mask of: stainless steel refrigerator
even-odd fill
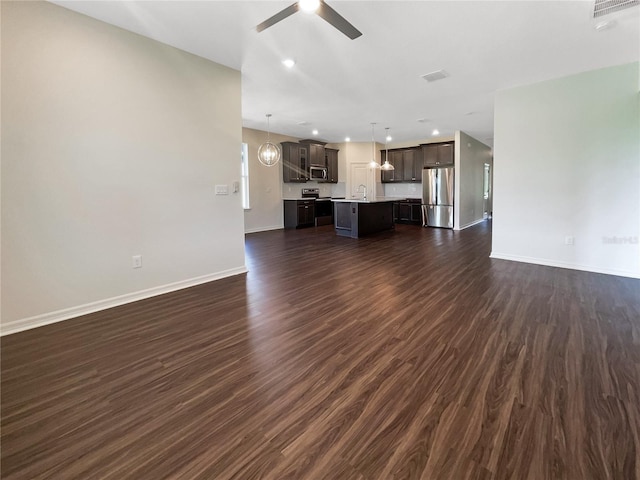
[[[423,226],[449,228],[453,228],[454,204],[454,167],[435,167],[422,169],[422,184],[423,188],[422,203]]]

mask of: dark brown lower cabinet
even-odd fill
[[[422,225],[422,212],[420,199],[408,199],[406,200],[399,201],[394,204],[394,215],[396,223],[415,224]]]
[[[298,228],[311,227],[315,225],[315,200],[284,200],[284,228]]]

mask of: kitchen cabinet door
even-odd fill
[[[315,222],[315,210],[313,201],[309,202],[302,202],[298,201],[297,210],[298,213],[297,218],[298,220],[297,225],[297,229],[305,226],[313,226]]]
[[[392,170],[382,170],[381,173],[381,182],[384,183],[389,183],[394,181],[394,171]],[[384,164],[387,158],[387,153],[385,150],[381,150],[381,164]],[[392,164],[391,157],[391,155],[389,155],[389,163]]]
[[[404,202],[399,202],[397,209],[397,215],[396,222],[411,222],[411,205]]]
[[[402,154],[403,162],[403,182],[421,182],[421,177],[422,163],[420,160],[419,150],[413,148],[403,150]]]
[[[410,219],[412,223],[420,224],[421,225],[423,223],[422,218],[422,207],[420,203],[414,203],[412,204],[411,205],[411,212]]]
[[[439,144],[438,149],[438,157],[439,165],[454,165],[454,143],[452,142],[447,143]]]
[[[333,149],[325,148],[325,153],[327,172],[327,183],[338,183],[338,154],[339,150]]]
[[[308,152],[307,147],[297,143],[291,142],[281,142],[282,151],[283,179],[284,183],[297,183],[306,182],[308,179]]]
[[[381,175],[381,179],[382,183],[391,183],[402,182],[404,178],[404,165],[403,150],[388,150],[389,160],[389,164],[394,165],[394,170],[382,170]],[[382,157],[381,155],[382,164],[384,164],[386,159],[386,150],[381,151]]]
[[[427,167],[428,166],[434,166],[438,164],[438,153],[437,144],[429,144],[427,145],[423,145],[421,146],[423,161],[423,166]]]
[[[324,143],[314,141],[310,139],[306,139],[299,142],[301,146],[307,148],[308,154],[308,165],[313,165],[326,167],[325,147]]]
[[[389,150],[389,162],[394,166],[394,170],[391,171],[392,177],[392,182],[402,182],[404,179],[404,165],[403,150]]]
[[[324,145],[316,144],[308,144],[309,150],[310,165],[314,165],[327,166],[326,164],[325,149]]]
[[[284,200],[284,224],[285,228],[301,228],[315,225],[315,200]]]

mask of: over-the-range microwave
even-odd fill
[[[319,181],[327,181],[327,168],[323,166],[319,165],[311,165],[310,168],[309,179]]]

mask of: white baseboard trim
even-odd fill
[[[272,225],[274,226],[259,227],[250,229],[246,229],[244,233],[246,234],[253,233],[257,233],[265,231],[269,231],[283,229],[285,225]]]
[[[482,218],[480,219],[479,219],[460,227],[460,231],[461,230],[471,227],[480,223],[484,222],[487,219]]]
[[[8,335],[73,318],[137,301],[194,286],[247,272],[246,266],[226,270],[160,286],[81,305],[5,323],[0,326],[0,336]]]
[[[547,259],[499,253],[500,252],[492,252],[489,257],[492,258],[506,260],[555,267],[589,272],[640,279],[640,273],[614,269],[604,269],[592,266],[551,260]]]

